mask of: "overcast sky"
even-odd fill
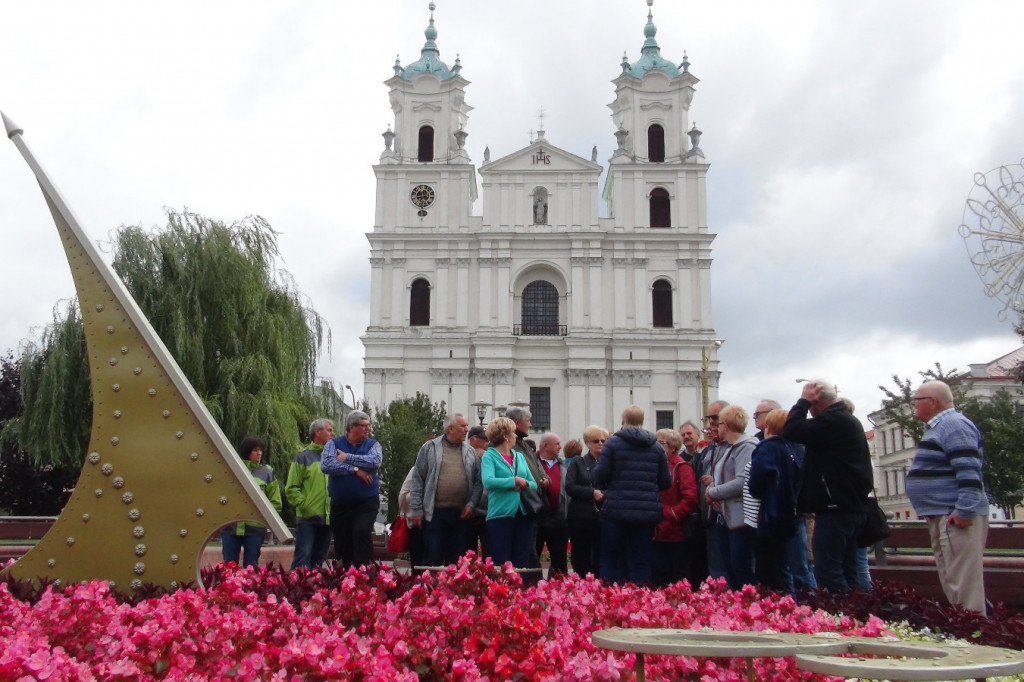
[[[709,229],[714,233],[712,279],[715,329],[725,343],[720,351],[721,397],[751,409],[762,396],[790,404],[800,394],[795,378],[825,376],[857,403],[859,417],[876,408],[892,373],[909,376],[939,360],[946,369],[992,360],[1020,345],[1010,322],[997,319],[1001,304],[986,297],[957,230],[975,173],[1020,162],[1024,151],[1024,67],[1019,48],[1024,2],[946,0],[776,3],[657,0],[652,8],[663,56],[678,63],[686,52],[699,82],[691,110],[708,160]],[[404,65],[418,58],[428,17],[427,1],[322,2],[184,1],[161,3],[97,2],[5,3],[0,33],[0,108],[13,119],[94,240],[102,242],[119,225],[164,225],[163,207],[186,208],[225,221],[261,214],[279,231],[285,267],[333,329],[333,349],[320,371],[361,394],[363,348],[358,338],[369,321],[368,233],[374,221],[374,164],[384,146],[380,135],[393,120],[385,85],[397,54]],[[644,0],[436,0],[437,45],[449,65],[460,55],[470,106],[467,149],[478,166],[486,144],[496,159],[527,145],[541,106],[549,142],[587,159],[595,144],[605,164],[616,143],[609,109],[623,53],[638,59],[648,9]],[[68,267],[39,188],[13,143],[0,143],[0,350],[15,349],[50,319],[54,302],[75,295]]]

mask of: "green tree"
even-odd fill
[[[413,398],[406,397],[392,400],[386,408],[371,415],[372,437],[381,443],[383,457],[382,464],[378,474],[381,482],[382,490],[388,503],[388,521],[392,523],[398,514],[398,495],[405,478],[414,463],[419,449],[426,440],[442,435],[445,413],[445,403],[432,403],[427,395],[418,392]]]
[[[891,375],[896,387],[895,391],[883,385],[877,386],[885,395],[882,402],[882,412],[888,420],[901,426],[906,434],[911,436],[915,444],[919,443],[925,428],[925,424],[916,418],[913,398],[918,386],[925,381],[939,380],[949,384],[954,396],[954,403],[959,405],[963,400],[971,383],[961,378],[955,369],[948,372],[943,371],[940,363],[936,362],[933,368],[918,372],[921,379],[915,382],[908,378],[903,379],[896,374]]]
[[[1010,393],[1002,389],[989,399],[982,400],[974,397],[967,399],[962,406],[962,412],[977,425],[982,435],[985,461],[984,480],[991,502],[1002,509],[1008,518],[1015,518],[1014,509],[1024,502],[1024,416]]]
[[[294,454],[306,436],[309,422],[328,408],[315,384],[315,363],[330,335],[323,321],[298,291],[288,273],[277,268],[277,234],[263,218],[250,216],[229,225],[191,212],[167,210],[167,227],[148,231],[138,226],[122,226],[112,236],[113,267],[231,442],[237,443],[247,434],[259,435],[267,444],[269,462],[282,479]],[[22,359],[22,386],[26,409],[16,432],[20,445],[39,462],[80,467],[87,446],[91,419],[91,399],[81,319],[74,302],[46,330],[39,345],[32,346]]]
[[[20,366],[9,350],[7,355],[0,358],[0,492],[0,513],[22,515],[56,515],[63,509],[81,470],[48,466],[38,467],[19,446],[11,431],[6,427],[22,413],[22,401],[20,391]]]

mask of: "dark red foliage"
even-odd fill
[[[800,594],[800,602],[834,613],[841,613],[864,622],[871,614],[888,623],[906,622],[913,628],[930,630],[966,640],[975,644],[1024,650],[1024,615],[1011,610],[1003,604],[997,604],[989,617],[970,610],[927,598],[909,586],[899,582],[877,581],[872,591],[855,590],[841,594],[825,592]]]

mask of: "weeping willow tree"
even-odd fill
[[[150,231],[138,226],[123,226],[115,232],[112,245],[113,266],[230,441],[236,443],[249,434],[263,437],[271,464],[283,479],[289,462],[307,433],[308,423],[329,408],[315,382],[316,362],[330,335],[324,322],[298,291],[291,276],[276,267],[278,255],[277,234],[263,218],[251,216],[229,225],[191,212],[167,210],[167,227]],[[25,409],[17,429],[18,443],[40,463],[80,466],[88,443],[92,410],[83,332],[76,303],[57,314],[39,343],[28,347],[22,362],[22,385]]]

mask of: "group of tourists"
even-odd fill
[[[866,548],[861,540],[873,487],[872,467],[865,433],[848,399],[840,399],[833,384],[820,380],[805,383],[800,397],[788,411],[775,400],[760,400],[752,414],[724,400],[712,402],[703,418],[703,428],[689,420],[676,429],[644,430],[644,411],[634,404],[626,408],[615,433],[593,424],[563,447],[559,435],[548,432],[531,439],[531,412],[514,406],[485,426],[470,427],[464,414],[447,414],[442,435],[424,442],[399,492],[400,523],[407,524],[413,569],[449,565],[469,550],[522,570],[527,581],[539,577],[542,557],[548,561],[550,574],[591,574],[603,580],[663,586],[687,579],[694,588],[708,577],[725,579],[732,590],[750,584],[785,593],[818,588],[834,591],[871,587]],[[926,382],[915,397],[916,415],[929,425],[907,480],[908,496],[932,528],[940,576],[951,602],[984,611],[980,564],[987,527],[987,504],[981,479],[981,444],[975,426],[953,409],[950,388],[941,382]],[[319,418],[309,426],[310,446],[293,459],[284,493],[297,512],[293,568],[322,564],[333,540],[337,559],[347,565],[364,565],[373,560],[372,531],[379,507],[381,445],[370,437],[370,419],[363,411],[352,411],[345,419],[345,435],[335,438],[331,421]],[[223,529],[225,560],[235,560],[244,548],[246,564],[257,563],[262,531],[247,523]],[[280,511],[281,493],[269,467],[260,464],[263,442],[250,437],[238,449],[268,498]]]

